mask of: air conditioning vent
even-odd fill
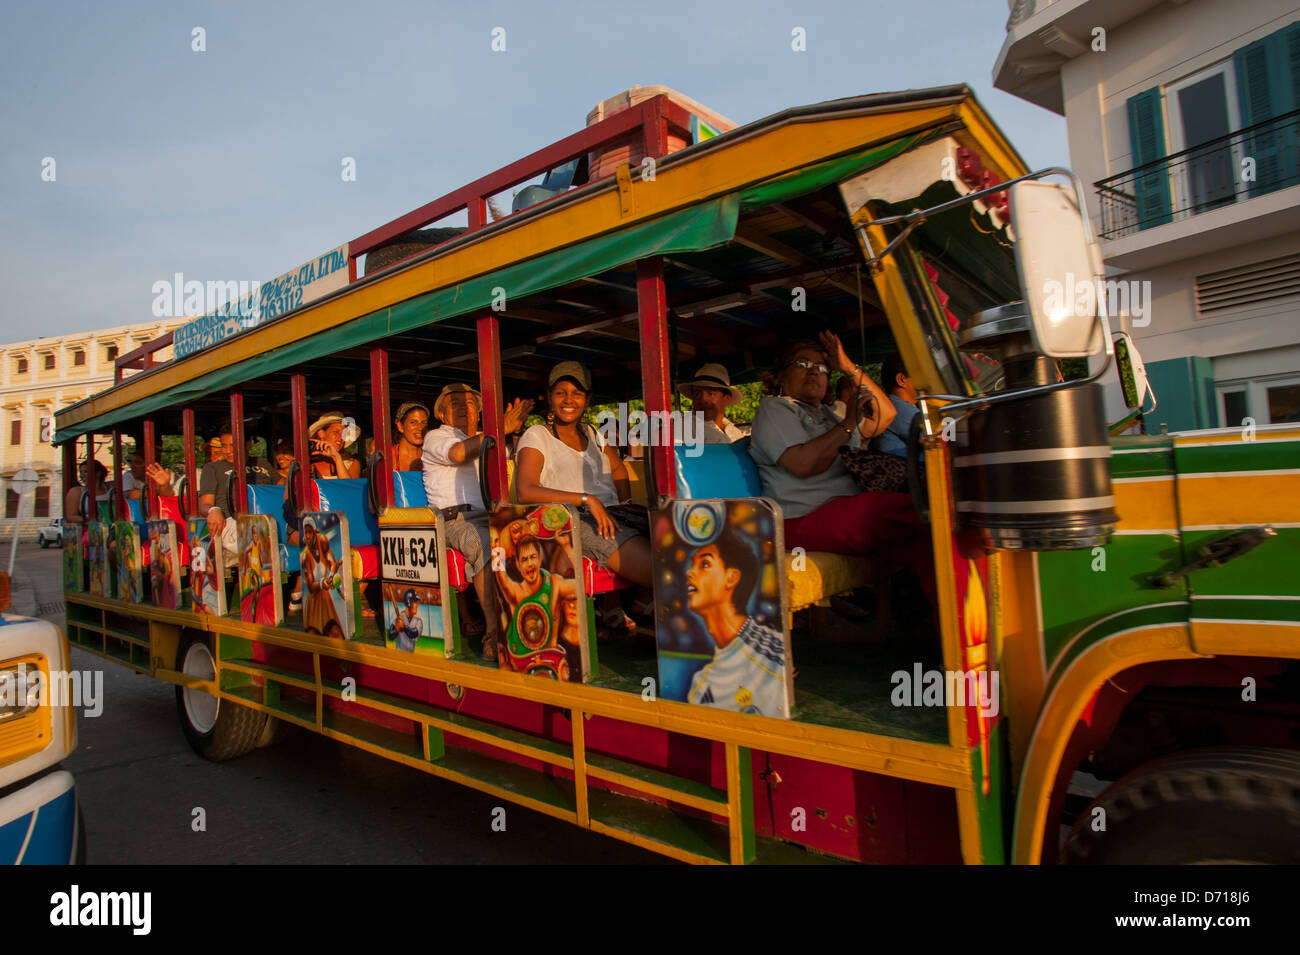
[[[1196,278],[1196,295],[1198,315],[1202,317],[1271,300],[1300,296],[1300,255],[1291,255],[1236,268],[1205,274]]]

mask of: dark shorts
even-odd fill
[[[593,560],[602,567],[608,568],[608,561],[611,555],[628,541],[636,537],[648,537],[648,513],[644,508],[633,505],[619,505],[606,508],[610,515],[619,526],[613,540],[607,540],[600,535],[595,519],[585,508],[580,509],[580,535],[582,556]]]

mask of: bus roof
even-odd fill
[[[443,348],[473,348],[473,335],[452,320],[488,310],[504,291],[508,320],[521,299],[624,268],[649,255],[693,255],[738,242],[751,257],[731,263],[736,275],[790,268],[807,257],[772,236],[800,220],[823,232],[812,209],[810,218],[791,211],[788,204],[878,164],[937,134],[953,135],[978,153],[985,165],[1006,177],[1027,171],[1023,162],[964,85],[853,97],[788,109],[657,159],[653,182],[631,175],[607,176],[499,220],[472,228],[377,273],[357,277],[339,291],[194,354],[146,370],[57,413],[55,444],[201,398],[256,378],[284,374],[305,364],[447,323],[449,340],[424,339]],[[367,247],[444,216],[467,197],[486,196],[547,169],[558,153],[548,148],[361,237]],[[635,300],[616,315],[601,315],[601,308],[588,308],[584,328],[635,316]],[[758,216],[756,209],[781,209],[787,216]],[[587,147],[571,136],[559,145]],[[539,333],[537,357],[548,359]]]

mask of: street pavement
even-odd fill
[[[79,749],[63,764],[76,778],[86,824],[89,863],[269,863],[273,864],[516,863],[642,864],[666,861],[662,857],[302,730],[282,742],[227,763],[213,764],[196,755],[185,741],[176,714],[175,688],[74,648],[74,669],[103,671],[103,709],[97,718],[78,717]],[[13,581],[13,612],[43,617],[63,626],[60,551],[21,541]],[[493,831],[494,808],[505,807],[505,831]],[[200,816],[206,828],[195,831]]]

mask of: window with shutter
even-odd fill
[[[46,518],[50,516],[50,487],[46,484],[35,488],[34,511],[34,517],[41,518]]]
[[[1300,106],[1300,24],[1294,24],[1235,51],[1233,59],[1236,73],[1242,128],[1255,127],[1287,115]],[[1253,131],[1243,137],[1244,154],[1255,161],[1255,180],[1248,191],[1251,198],[1300,182],[1300,165],[1296,151],[1300,144],[1296,120],[1283,120]]]
[[[1169,222],[1171,217],[1171,207],[1168,168],[1157,161],[1167,156],[1164,132],[1162,95],[1159,88],[1153,88],[1128,99],[1127,105],[1130,136],[1134,165],[1139,168],[1149,163],[1155,164],[1136,173],[1134,183],[1136,214],[1138,228],[1143,229]]]

